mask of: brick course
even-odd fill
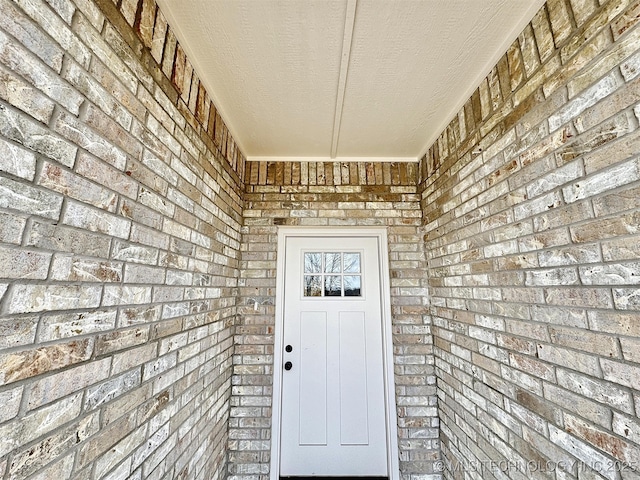
[[[522,478],[543,475],[548,478],[637,478],[640,452],[632,418],[637,410],[639,376],[637,332],[631,325],[638,322],[638,241],[638,117],[634,115],[640,99],[635,70],[640,30],[637,1],[548,1],[420,162],[420,182],[433,326],[444,478]],[[542,464],[555,467],[541,473]],[[626,417],[626,429],[617,421]]]
[[[174,478],[207,479],[226,477],[227,427],[230,408],[233,341],[240,247],[244,159],[186,59],[176,65],[173,52],[179,47],[154,1],[18,1],[0,0],[0,276],[0,404],[0,479]]]
[[[246,186],[238,314],[235,342],[232,406],[230,418],[230,478],[263,479],[269,474],[271,426],[271,411],[274,343],[277,230],[279,225],[310,226],[383,226],[388,228],[392,317],[400,468],[402,478],[430,478],[434,472],[434,461],[440,457],[430,319],[428,314],[424,256],[421,243],[419,197],[417,193],[417,163],[248,162]]]
[[[0,405],[0,479],[267,479],[270,460],[276,246],[278,225],[385,226],[388,230],[400,470],[403,479],[476,478],[637,478],[640,453],[639,259],[640,3],[636,0],[548,0],[479,86],[419,163],[246,162],[155,0],[0,0]]]

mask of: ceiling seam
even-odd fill
[[[345,22],[339,78],[334,117],[334,121],[332,133],[331,158],[333,159],[336,157],[339,139],[346,84],[352,46],[352,42],[355,20],[357,0],[348,0],[345,18]]]

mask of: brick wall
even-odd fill
[[[438,478],[440,439],[447,478],[636,478],[640,447],[640,289],[640,157],[640,3],[636,0],[552,0],[538,13],[417,166],[412,164],[268,163],[246,162],[154,0],[0,0],[0,479],[197,479],[224,478],[264,480],[269,470],[276,239],[277,225],[388,226],[400,463],[403,479]],[[554,472],[533,472],[544,464]]]
[[[422,159],[420,188],[424,220],[443,450],[447,478],[588,478],[631,479],[640,476],[640,288],[640,128],[640,1],[553,0],[546,3]]]
[[[277,225],[322,226],[384,226],[388,228],[396,397],[398,411],[400,468],[403,478],[423,478],[434,469],[434,461],[438,459],[439,445],[430,321],[427,310],[426,282],[420,229],[421,215],[416,183],[417,164],[365,163],[248,162],[246,182],[238,323],[236,327],[232,403],[230,423],[230,477],[236,479],[265,479],[269,472],[275,306]],[[256,300],[259,308],[254,310]]]
[[[232,353],[241,233],[243,157],[153,0],[90,1],[84,0],[0,0],[0,353],[0,479],[154,479],[167,478],[212,479],[226,476],[227,423],[230,405]]]

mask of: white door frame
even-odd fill
[[[380,281],[384,374],[386,433],[388,476],[389,480],[399,480],[399,469],[397,427],[397,414],[395,396],[390,292],[387,228],[357,227],[283,227],[278,228],[275,317],[273,387],[271,437],[270,480],[279,480],[280,472],[280,437],[283,363],[284,289],[285,259],[286,238],[292,237],[375,237],[378,241],[378,253],[381,276]]]

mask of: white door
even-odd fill
[[[287,237],[285,250],[284,315],[282,366],[282,384],[280,450],[280,476],[388,476],[382,331],[382,312],[378,239],[374,237],[340,238]]]

